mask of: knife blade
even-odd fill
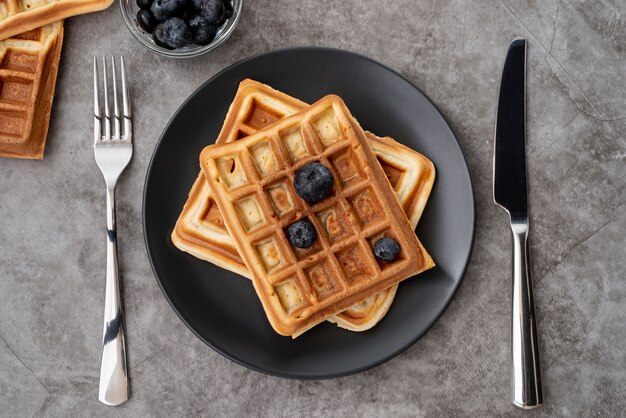
[[[525,39],[516,39],[511,43],[505,62],[502,76],[496,120],[494,162],[494,201],[516,218],[527,218],[527,197],[525,151],[525,89],[526,43]]]
[[[512,316],[511,321],[511,403],[523,409],[539,408],[543,402],[537,333],[533,299],[528,240],[529,229],[526,175],[525,139],[526,87],[526,39],[516,38],[510,45],[505,62],[501,82],[496,120],[494,147],[493,178],[493,188],[494,202],[506,210],[510,214],[513,248]]]

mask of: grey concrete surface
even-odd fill
[[[7,416],[377,416],[624,416],[626,412],[626,254],[624,249],[626,228],[626,4],[624,0],[574,1],[451,0],[333,1],[247,0],[241,22],[231,40],[216,52],[194,60],[176,61],[154,56],[130,36],[115,5],[105,12],[68,19],[46,155],[42,162],[0,159],[0,415]],[[452,126],[464,148],[474,176],[478,214],[476,242],[469,271],[452,305],[427,335],[400,356],[372,370],[351,377],[321,382],[297,382],[265,376],[234,364],[201,343],[179,320],[157,287],[146,256],[141,227],[141,194],[148,161],[162,128],[184,99],[205,80],[228,65],[252,54],[293,45],[324,45],[363,53],[399,71],[433,99]],[[509,377],[508,358],[510,291],[509,233],[505,214],[493,205],[491,195],[492,136],[500,72],[508,42],[517,35],[528,37],[528,166],[533,235],[531,244],[545,388],[545,406],[536,412],[520,412],[508,404]],[[132,400],[118,408],[102,406],[97,400],[105,262],[102,231],[105,214],[102,178],[94,163],[91,145],[91,56],[113,53],[127,55],[135,113],[136,154],[118,189],[118,222],[132,385]]]

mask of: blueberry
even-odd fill
[[[219,24],[223,17],[225,11],[224,4],[223,0],[202,0],[200,3],[200,13],[205,17],[213,24]]]
[[[156,43],[162,46],[173,48],[180,48],[185,46],[191,42],[192,36],[192,31],[182,19],[178,17],[173,17],[156,26],[153,35]]]
[[[193,42],[198,45],[206,45],[210,43],[214,38],[217,32],[217,27],[211,24],[208,19],[201,15],[196,15],[191,17],[189,21],[189,25],[193,33]]]
[[[296,247],[301,248],[309,248],[315,242],[316,238],[316,232],[312,224],[308,219],[303,219],[290,225],[287,229],[287,233],[289,241]]]
[[[170,16],[179,16],[185,13],[187,4],[187,0],[164,0],[164,7]]]
[[[153,34],[152,32],[152,37],[156,45],[168,49],[175,49],[167,45],[163,40],[164,36],[163,29],[163,24],[158,24],[154,29]]]
[[[152,33],[157,23],[150,11],[143,9],[137,13],[137,21],[139,25],[144,31],[148,33]]]
[[[150,11],[151,11],[155,19],[159,22],[163,22],[171,17],[177,16],[183,13],[185,9],[186,4],[186,0],[154,0],[150,7]]]
[[[153,16],[157,22],[163,22],[168,19],[168,16],[163,6],[164,0],[154,0],[150,7],[150,10]]]
[[[322,200],[331,195],[334,181],[333,176],[329,169],[320,163],[311,163],[302,167],[296,172],[294,180],[294,186],[297,194],[309,204],[313,204]]]
[[[375,257],[381,261],[386,262],[390,262],[396,259],[400,251],[400,247],[398,243],[393,239],[388,237],[384,237],[375,242],[374,249],[374,253]]]
[[[142,9],[148,10],[150,7],[153,1],[154,0],[136,0],[136,4]]]
[[[188,24],[192,31],[196,31],[201,27],[210,25],[210,23],[204,16],[200,15],[194,15],[189,19]]]

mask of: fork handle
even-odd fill
[[[118,272],[117,250],[115,216],[115,188],[107,186],[107,252],[105,301],[103,335],[103,348],[101,362],[99,390],[99,401],[108,405],[118,405],[128,400],[129,396],[124,328],[124,321],[120,293],[120,282]]]

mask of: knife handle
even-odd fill
[[[538,346],[538,339],[535,318],[528,245],[528,221],[518,222],[512,220],[511,224],[513,241],[513,273],[511,351],[511,400],[512,404],[523,409],[531,409],[540,407],[543,403]]]

